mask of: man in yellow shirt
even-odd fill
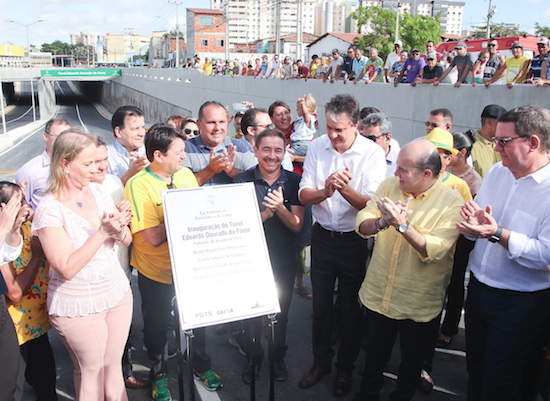
[[[459,235],[456,224],[461,221],[460,211],[464,201],[460,194],[443,184],[438,176],[441,169],[441,161],[437,148],[430,141],[420,140],[411,143],[402,148],[397,160],[396,177],[390,177],[381,184],[373,197],[357,215],[356,232],[365,238],[377,235],[375,246],[359,296],[368,314],[366,361],[361,389],[353,401],[376,400],[384,384],[383,369],[390,356],[396,337],[399,332],[402,358],[396,390],[389,396],[393,399],[408,400],[412,398],[416,390],[423,362],[425,341],[438,327],[445,291],[451,275],[454,245]]]
[[[498,119],[506,110],[502,107],[496,104],[492,104],[485,107],[481,115],[481,128],[475,132],[475,137],[476,141],[473,143],[471,154],[473,162],[473,166],[478,173],[479,173],[483,178],[491,166],[501,160],[499,153],[495,152],[495,143],[491,140],[495,136]]]
[[[516,41],[511,45],[511,50],[513,57],[506,58],[506,64],[500,68],[506,68],[506,79],[508,88],[511,89],[516,83],[523,83],[527,76],[531,61],[530,55],[524,55],[523,43]]]
[[[184,136],[175,129],[165,124],[155,124],[148,132],[145,143],[147,157],[151,164],[132,177],[128,182],[125,189],[125,199],[131,202],[134,215],[131,222],[131,228],[133,236],[133,246],[130,264],[138,269],[138,283],[141,295],[144,325],[144,341],[151,366],[152,397],[154,401],[171,401],[167,378],[168,368],[167,354],[165,350],[172,298],[174,297],[170,257],[165,228],[161,192],[168,189],[192,187],[199,187],[194,175],[188,168],[182,168],[182,162],[186,157]],[[210,358],[205,351],[205,330],[195,330],[194,365],[195,373],[210,391],[222,387],[220,377],[211,370]]]
[[[203,70],[205,75],[211,75],[213,70],[212,63],[211,63],[209,58],[207,57],[205,58],[205,62],[203,65]]]

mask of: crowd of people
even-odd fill
[[[199,57],[188,58],[183,68],[188,69],[199,69],[206,75],[250,76],[257,78],[302,79],[316,79],[333,82],[338,81],[369,84],[371,82],[418,85],[427,84],[451,83],[458,87],[462,84],[477,85],[506,84],[510,89],[513,85],[524,83],[539,86],[550,84],[550,40],[543,36],[537,42],[538,52],[532,59],[528,54],[524,54],[523,44],[519,41],[513,42],[510,48],[513,56],[507,58],[499,52],[499,42],[495,39],[490,39],[486,48],[478,54],[477,61],[468,51],[466,42],[458,42],[452,51],[444,53],[437,52],[434,41],[427,41],[424,52],[417,48],[409,50],[403,49],[402,41],[396,40],[394,44],[394,51],[387,56],[385,61],[379,56],[378,49],[369,47],[367,56],[355,45],[349,46],[345,56],[336,48],[327,56],[313,55],[310,63],[299,59],[294,61],[287,55],[282,62],[278,54],[273,55],[271,61],[267,55],[251,60],[241,62],[237,59],[224,61],[206,57],[203,63]]]
[[[297,100],[298,119],[292,121],[291,107],[278,100],[266,110],[244,101],[245,110],[230,116],[226,107],[215,100],[201,105],[197,118],[173,116],[146,129],[144,113],[136,106],[121,106],[112,116],[114,143],[108,145],[96,135],[83,133],[61,118],[49,121],[44,130],[45,151],[17,170],[17,183],[0,182],[0,295],[0,356],[12,362],[0,368],[0,400],[20,400],[24,378],[32,386],[39,400],[56,400],[55,358],[46,334],[53,325],[73,360],[76,400],[128,400],[126,388],[150,388],[153,401],[170,401],[168,378],[168,332],[173,329],[174,288],[161,192],[172,189],[247,182],[254,183],[281,309],[274,330],[274,380],[283,381],[294,368],[286,366],[288,315],[294,291],[312,302],[312,364],[298,384],[308,389],[330,374],[335,359],[334,396],[343,396],[353,390],[352,373],[362,345],[366,353],[360,386],[354,401],[379,400],[384,381],[383,371],[399,333],[401,357],[396,389],[390,395],[391,400],[410,400],[417,390],[431,392],[434,348],[448,346],[457,333],[464,303],[466,269],[471,270],[466,307],[468,400],[534,400],[541,389],[549,385],[541,374],[548,363],[544,354],[550,338],[550,195],[550,111],[531,105],[507,110],[493,103],[480,111],[481,129],[453,133],[453,113],[445,108],[432,110],[426,118],[426,135],[402,146],[392,137],[391,119],[378,109],[361,106],[352,95],[335,95],[325,106],[326,129],[318,128],[315,99],[309,94]],[[246,355],[241,377],[248,384],[259,379],[264,353],[259,340],[266,324],[258,318],[221,326],[215,331]],[[129,277],[134,268],[137,272],[144,326],[143,339],[150,367],[148,378],[134,376],[129,350],[133,300]],[[207,352],[206,328],[194,330],[193,372],[207,390],[215,391],[224,385]],[[348,76],[356,83],[383,80],[382,62],[371,48],[370,59]],[[397,83],[416,70],[421,78],[419,52],[414,48],[400,71],[391,70]],[[304,285],[304,249],[311,244],[311,289]],[[234,123],[236,138],[227,136],[228,124]],[[333,342],[336,329],[340,334],[336,355]]]

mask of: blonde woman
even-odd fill
[[[38,236],[51,267],[47,301],[51,324],[59,334],[74,363],[74,382],[77,400],[82,401],[90,400],[127,401],[127,396],[122,375],[121,358],[131,322],[133,302],[128,280],[118,260],[114,244],[118,243],[125,246],[130,244],[132,236],[127,225],[132,217],[129,202],[123,204],[119,213],[107,192],[101,185],[91,182],[96,169],[95,164],[97,150],[95,137],[70,129],[56,139],[52,151],[50,170],[50,186],[36,211],[32,227],[33,234]]]

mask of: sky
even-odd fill
[[[173,29],[176,24],[176,6],[165,0],[6,0],[0,0],[0,44],[7,43],[26,47],[26,38],[25,27],[17,24],[5,22],[5,20],[13,20],[23,24],[30,24],[39,20],[47,20],[29,27],[29,39],[31,44],[39,46],[43,43],[50,43],[56,40],[70,42],[70,34],[76,34],[82,31],[98,35],[104,35],[109,32],[121,34],[127,32],[129,28],[140,35],[151,36],[152,31]],[[550,2],[546,0],[493,0],[492,4],[498,11],[493,18],[493,23],[519,23],[521,30],[533,33],[535,21],[544,26],[550,26]],[[488,0],[465,0],[463,28],[468,29],[473,25],[485,25],[489,2]],[[210,0],[176,0],[182,4],[179,8],[179,18],[180,30],[184,31],[186,8],[210,8]]]

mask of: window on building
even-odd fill
[[[212,25],[214,24],[213,20],[213,16],[199,16],[199,25]]]
[[[201,39],[201,46],[204,47],[208,47],[208,39]]]
[[[217,46],[220,47],[224,47],[224,40],[222,39],[218,39],[217,42]]]

